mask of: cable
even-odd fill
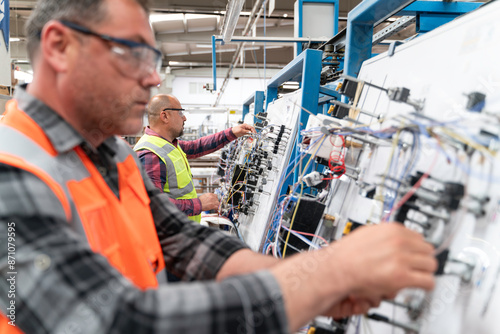
[[[383,221],[387,221],[388,218],[391,217],[392,213],[400,208],[411,197],[421,185],[424,180],[428,178],[430,173],[433,169],[435,166],[438,159],[439,153],[440,152],[436,152],[436,154],[432,163],[430,167],[415,184],[403,197],[391,210],[391,211],[384,216]]]
[[[286,250],[290,235],[291,231],[292,229],[293,231],[293,226],[296,214],[298,210],[303,192],[304,189],[302,181],[304,175],[307,170],[309,165],[312,160],[316,155],[318,151],[326,137],[325,135],[322,136],[323,140],[322,143],[317,147],[315,151],[310,157],[304,169],[302,174],[299,178],[300,183],[301,187],[301,191],[297,201],[293,215],[290,224],[290,231],[288,231],[287,237],[285,243],[283,253],[283,259],[286,255]]]
[[[300,232],[294,231],[296,230],[291,230],[283,226],[283,228],[289,232],[289,234],[293,234],[294,236],[298,238],[311,247],[315,249],[319,249],[320,247],[301,235]],[[285,240],[285,246],[288,245],[288,241]],[[285,256],[285,250],[284,248],[283,255],[283,259]],[[292,245],[289,246],[292,247]]]
[[[283,226],[284,229],[288,231],[289,230],[294,233],[297,233],[302,235],[315,237],[319,239],[325,243],[327,246],[328,244],[327,240],[320,236],[315,234],[303,232],[295,230],[291,230]]]

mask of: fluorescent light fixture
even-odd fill
[[[178,20],[182,21],[184,17],[183,14],[151,14],[149,17],[149,21],[152,23],[168,21],[174,21]]]
[[[10,42],[17,42],[21,41],[21,39],[16,37],[12,37],[8,40],[10,40]]]
[[[212,48],[212,45],[210,44],[196,44],[196,47],[199,48]]]
[[[188,14],[190,13],[186,14],[186,19],[207,19],[219,17],[215,15],[199,14]]]
[[[228,4],[228,9],[224,19],[224,23],[221,34],[223,38],[224,43],[229,43],[233,35],[245,0],[230,0]]]

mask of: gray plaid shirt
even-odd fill
[[[45,183],[32,174],[8,165],[0,164],[0,312],[8,314],[7,307],[15,300],[15,324],[26,333],[194,333],[287,333],[287,323],[280,289],[274,277],[267,271],[227,279],[219,284],[212,280],[228,257],[245,246],[236,239],[193,223],[170,202],[167,195],[153,186],[146,173],[142,171],[144,182],[151,201],[151,208],[167,268],[186,281],[200,282],[165,284],[156,289],[139,290],[110,265],[104,257],[91,251],[86,238],[73,229],[67,221],[48,213],[46,208],[60,202]],[[117,137],[108,138],[96,151],[62,118],[43,103],[27,93],[24,87],[19,87],[15,98],[22,109],[39,124],[58,152],[64,152],[80,145],[94,163],[114,193],[118,196],[118,176],[114,155]],[[8,264],[8,246],[15,246],[15,275],[7,274],[13,271]],[[8,226],[14,226],[15,241],[8,242]],[[12,275],[15,279],[14,300],[12,296]]]

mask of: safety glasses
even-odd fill
[[[80,33],[96,37],[108,43],[109,43],[111,52],[116,55],[118,60],[116,63],[122,74],[134,79],[141,79],[150,75],[155,71],[159,73],[161,68],[162,60],[162,56],[161,51],[149,45],[125,39],[117,38],[95,32],[83,26],[64,20],[59,21],[65,26]]]
[[[181,108],[166,108],[162,110],[165,111],[169,110],[178,111],[178,114],[182,117],[184,117],[185,114],[184,113],[185,109]]]

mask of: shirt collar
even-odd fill
[[[36,122],[42,129],[58,153],[62,153],[67,152],[78,146],[82,145],[92,149],[92,146],[68,123],[58,114],[48,106],[27,92],[26,89],[27,85],[25,84],[18,87],[13,97],[18,101],[18,108],[22,110]],[[116,142],[117,138],[113,136],[104,141],[99,148],[104,147],[112,152],[116,152],[117,146]]]
[[[171,142],[167,139],[163,137],[153,130],[148,126],[145,129],[145,134],[147,135],[159,137],[167,141],[176,146],[177,146],[178,140],[179,139],[175,139],[173,140],[175,141]]]

